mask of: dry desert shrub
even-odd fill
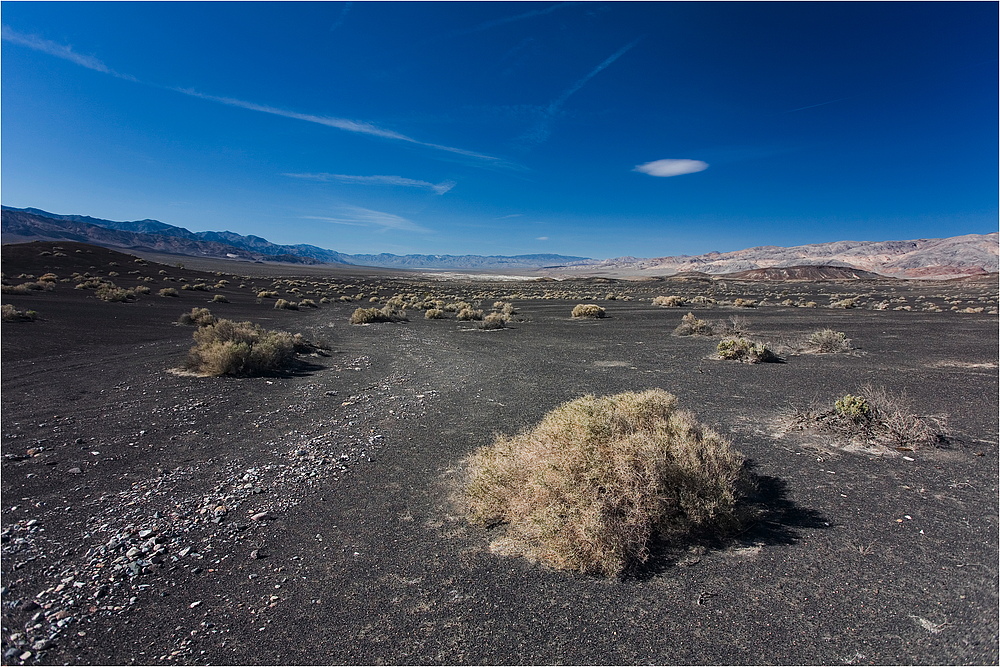
[[[815,430],[833,432],[847,440],[864,444],[906,450],[937,445],[946,439],[946,418],[939,416],[916,415],[911,403],[905,395],[891,392],[882,387],[864,383],[857,395],[847,394],[837,399],[831,408],[825,409],[797,410],[791,417],[792,430]]]
[[[507,319],[502,313],[490,313],[479,323],[478,328],[484,330],[497,330],[506,328],[507,323]]]
[[[3,304],[0,308],[2,311],[2,321],[7,322],[14,322],[33,321],[37,319],[38,314],[35,310],[21,311],[10,304]]]
[[[804,351],[812,353],[834,353],[847,352],[852,349],[851,340],[847,338],[845,333],[832,330],[833,329],[824,329],[811,333],[805,341]]]
[[[763,343],[756,343],[746,338],[739,337],[735,338],[725,338],[718,343],[717,350],[719,358],[725,360],[735,360],[745,363],[754,364],[768,362],[776,362],[780,360],[778,356]]]
[[[387,305],[382,308],[357,308],[350,318],[350,324],[362,324],[392,322],[407,321],[407,317],[403,311]]]
[[[318,308],[318,306],[314,300],[309,298],[305,298],[300,300],[298,304],[299,308]]]
[[[431,308],[425,311],[425,319],[445,319],[445,312],[443,309],[435,308]]]
[[[677,295],[671,295],[669,296],[657,296],[652,300],[652,304],[657,306],[671,308],[681,307],[686,304],[686,300],[682,297]]]
[[[27,294],[33,291],[50,291],[54,289],[54,281],[39,280],[35,282],[27,282],[16,285],[3,285],[0,291],[5,294]]]
[[[179,297],[179,293],[177,289],[173,288],[163,288],[158,291],[159,296],[164,297]]]
[[[281,309],[298,310],[300,305],[296,302],[283,299],[277,299],[274,305],[274,309]]]
[[[215,303],[228,303],[229,301],[225,295],[221,294],[215,294],[210,302]]]
[[[126,302],[135,300],[135,291],[119,287],[111,283],[105,283],[96,289],[95,296],[101,300],[111,302]]]
[[[754,308],[758,306],[758,301],[751,299],[737,298],[733,303],[734,307],[750,308]]]
[[[674,335],[683,336],[695,335],[708,336],[713,335],[713,327],[709,322],[697,318],[690,312],[681,318],[681,323],[674,329]]]
[[[457,319],[461,321],[470,321],[474,320],[478,321],[483,319],[483,311],[471,308],[472,307],[467,307],[460,310],[457,315]]]
[[[215,323],[200,327],[194,333],[195,345],[190,349],[186,366],[190,370],[207,376],[236,376],[243,377],[264,374],[281,370],[294,358],[296,345],[295,337],[285,332],[266,330],[250,322],[238,322],[222,319]]]
[[[182,314],[178,319],[178,324],[183,325],[190,325],[202,327],[214,324],[218,321],[216,317],[212,315],[208,308],[193,307],[191,312]]]
[[[572,309],[572,318],[593,318],[597,319],[606,317],[606,312],[604,308],[594,304],[579,304]]]
[[[699,424],[691,413],[677,408],[676,397],[660,389],[603,397],[587,396],[566,403],[549,412],[535,428],[511,437],[498,435],[491,445],[480,448],[466,460],[465,507],[470,522],[481,525],[505,524],[504,534],[491,545],[496,552],[524,556],[560,569],[613,576],[648,559],[651,540],[679,541],[693,529],[734,523],[740,486],[747,480],[743,458],[721,435]]]

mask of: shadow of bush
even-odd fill
[[[683,543],[658,539],[651,542],[649,559],[644,563],[635,564],[623,574],[625,578],[643,580],[660,575],[694,553],[704,556],[713,551],[723,551],[738,545],[769,546],[787,546],[799,542],[803,530],[829,529],[832,525],[828,518],[818,511],[799,505],[789,498],[788,484],[781,478],[753,473],[755,464],[751,461],[746,464],[748,482],[741,502],[739,523],[734,525],[707,527],[691,533]]]

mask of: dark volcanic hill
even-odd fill
[[[802,266],[772,267],[755,269],[726,274],[722,274],[727,278],[747,280],[759,280],[790,281],[803,280],[807,281],[822,280],[876,279],[883,278],[879,274],[843,266],[806,265]]]

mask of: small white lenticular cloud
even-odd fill
[[[636,166],[633,170],[639,172],[658,177],[668,177],[699,172],[707,169],[709,165],[705,162],[699,160],[685,159],[661,159]]]
[[[542,237],[538,237],[535,239],[541,241],[545,241],[549,240],[549,237],[545,236],[540,236]]]

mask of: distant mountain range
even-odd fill
[[[812,280],[827,277],[819,268],[825,266],[825,273],[832,277],[830,269],[837,267],[855,270],[856,278],[871,277],[870,274],[902,278],[946,279],[998,272],[998,256],[1000,252],[1000,233],[971,234],[949,238],[875,242],[842,241],[791,247],[763,246],[725,253],[714,252],[696,256],[683,256],[642,259],[632,257],[604,260],[587,266],[584,271],[589,275],[628,276],[660,276],[691,272],[715,275],[725,274],[750,279],[781,279],[781,273],[789,274],[783,279],[804,278],[808,274]],[[548,275],[580,273],[578,268],[566,267]]]
[[[945,279],[997,273],[1000,241],[999,233],[966,235],[941,239],[873,242],[844,241],[791,247],[763,246],[732,252],[645,259],[630,257],[602,260],[550,254],[508,256],[444,255],[346,254],[306,244],[278,245],[256,236],[228,232],[195,232],[155,220],[119,222],[77,215],[59,215],[33,208],[3,207],[1,232],[4,243],[34,241],[77,241],[106,247],[205,257],[304,264],[335,264],[407,269],[439,269],[495,272],[529,270],[552,276],[658,277],[679,274],[725,275],[746,279],[824,279],[869,278],[877,275],[905,278]]]
[[[534,269],[594,262],[588,258],[546,254],[509,256],[449,255],[346,254],[306,244],[286,245],[274,244],[260,237],[229,232],[195,232],[155,220],[120,222],[77,215],[60,215],[33,208],[18,208],[3,206],[1,231],[4,243],[43,240],[61,240],[82,242],[106,247],[205,257],[305,264],[341,264],[405,269],[500,270]]]

